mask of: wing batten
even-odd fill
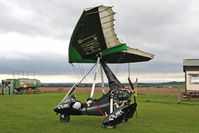
[[[122,45],[121,44],[118,39],[115,33],[114,28],[114,20],[115,22],[114,16],[115,12],[111,9],[113,8],[110,8],[107,10],[99,13],[101,25],[102,25],[102,29],[104,34],[105,41],[108,49],[109,48],[114,47],[118,45]],[[102,10],[107,7],[104,6],[100,6],[99,9],[100,10]]]

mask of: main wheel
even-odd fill
[[[62,114],[60,116],[60,121],[63,122],[69,122],[70,120],[70,115]]]
[[[104,125],[104,129],[105,128],[111,129],[116,128],[116,125],[111,125],[113,126],[108,125]]]

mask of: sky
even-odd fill
[[[131,64],[131,76],[133,79],[137,78],[141,82],[157,82],[180,81],[184,81],[183,64],[183,59],[195,59],[199,58],[198,50],[199,48],[199,0],[122,0],[72,0],[44,0],[40,1],[30,0],[0,0],[0,79],[12,78],[13,71],[24,71],[35,72],[37,78],[44,82],[78,82],[93,64],[74,64],[72,65],[68,63],[68,47],[73,30],[82,12],[86,8],[102,5],[109,6],[113,6],[113,10],[116,12],[115,17],[115,31],[118,37],[122,42],[126,42],[128,46],[147,52],[155,54],[154,59],[148,62],[134,63]],[[127,64],[122,64],[118,65],[109,65],[121,82],[127,82],[128,71]],[[88,77],[85,82],[92,82],[93,72]]]

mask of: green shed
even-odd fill
[[[38,91],[37,88],[38,87],[40,87],[40,81],[36,79],[20,78],[16,79],[10,79],[2,80],[2,88],[1,86],[2,90],[1,88],[2,92],[2,95],[8,95],[17,94],[30,93],[34,93]]]

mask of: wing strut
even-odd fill
[[[98,71],[98,66],[100,61],[100,57],[98,57],[97,60],[95,73],[93,82],[92,87],[90,98],[91,100],[93,98],[95,87],[96,82],[96,78]]]
[[[82,79],[79,83],[75,83],[70,89],[62,100],[59,104],[60,104],[64,103],[67,99],[69,97],[79,84],[81,84],[81,83],[86,77],[93,69],[95,66],[95,64],[89,71]]]
[[[104,80],[103,72],[102,67],[102,66],[100,63],[100,68],[101,76],[102,88],[102,92],[104,96],[105,93]]]

